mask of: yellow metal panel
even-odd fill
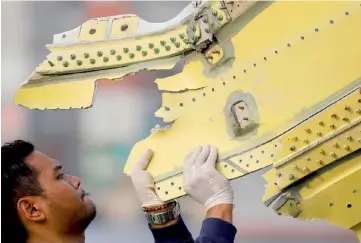
[[[109,20],[107,18],[106,20],[102,19],[92,19],[82,24],[81,27],[79,36],[79,40],[82,41],[94,41],[103,40],[106,36],[107,25]]]
[[[236,59],[231,69],[201,91],[186,92],[178,94],[169,94],[163,104],[165,108],[162,115],[166,121],[175,120],[170,128],[160,135],[151,136],[135,145],[129,157],[125,172],[130,173],[134,163],[144,149],[149,147],[155,151],[155,155],[148,169],[153,176],[159,178],[175,172],[183,162],[183,156],[195,145],[208,143],[219,147],[221,160],[236,151],[241,152],[252,146],[256,146],[281,133],[292,125],[307,117],[328,102],[330,97],[360,77],[361,51],[361,10],[358,4],[353,2],[325,2],[321,3],[305,2],[300,3],[276,2],[258,16],[233,38]],[[257,108],[260,115],[260,125],[257,129],[257,133],[245,140],[232,140],[227,133],[223,111],[228,95],[236,89],[252,94],[257,103]],[[193,79],[197,72],[184,70],[181,74]],[[181,99],[189,104],[182,107],[178,103]],[[277,30],[264,32],[272,26],[277,26]],[[304,15],[311,12],[312,16],[305,21]],[[262,39],[252,32],[262,34]],[[351,11],[349,15],[344,14],[346,10]],[[164,164],[164,160],[173,162]],[[270,159],[267,164],[274,162]],[[318,53],[316,58],[313,53]],[[193,97],[197,102],[192,102]]]
[[[346,229],[352,229],[357,232],[361,219],[361,170],[360,151],[344,159],[319,172],[317,176],[303,183],[300,187],[296,187],[289,192],[285,194],[285,200],[279,203],[280,207],[275,209],[278,213],[287,214],[297,218],[305,220],[310,219],[316,220],[327,219],[329,223]]]
[[[113,38],[122,38],[131,36],[136,34],[136,33],[138,29],[139,17],[137,16],[131,16],[133,17],[121,18],[117,18],[113,20],[111,29],[111,33],[110,37]]]

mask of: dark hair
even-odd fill
[[[2,219],[1,229],[2,235],[1,239],[5,242],[20,243],[26,243],[27,239],[27,233],[19,218],[17,208],[17,203],[19,199],[25,196],[41,195],[42,190],[37,178],[37,172],[27,164],[24,162],[25,158],[31,154],[35,149],[32,143],[21,140],[16,140],[12,142],[4,144],[1,148],[1,179],[2,201],[1,203]]]

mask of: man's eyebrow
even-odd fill
[[[53,168],[53,170],[54,174],[58,172],[62,169],[62,165],[55,165]]]

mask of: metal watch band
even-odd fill
[[[149,213],[145,213],[146,220],[147,220],[149,224],[153,225],[157,225],[164,224],[179,217],[180,213],[180,207],[179,203],[175,200],[174,202],[174,206],[173,208],[163,212]]]

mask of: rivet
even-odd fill
[[[204,16],[202,20],[204,23],[208,23],[208,19],[205,17]]]
[[[85,59],[89,58],[89,53],[84,53],[84,58],[87,58]]]
[[[323,164],[322,160],[318,160],[317,162],[320,166],[321,165]]]
[[[309,142],[306,138],[303,142],[306,144],[310,143]]]
[[[66,67],[68,67],[69,64],[66,60],[64,63],[63,61],[63,66]]]
[[[205,28],[205,32],[207,33],[211,33],[210,32],[209,28]]]
[[[319,136],[322,136],[322,133],[321,132],[317,132],[318,137]]]
[[[154,48],[154,44],[153,43],[149,43],[148,46],[151,50],[152,49]]]
[[[296,170],[297,168],[298,170],[297,166],[298,165],[294,165],[293,164],[292,169]]]
[[[331,117],[335,119],[337,118],[337,115],[336,114],[332,114]]]
[[[136,50],[139,51],[143,48],[139,45],[137,47],[136,45]]]
[[[98,57],[100,57],[104,54],[100,51],[98,51],[97,54]]]
[[[175,45],[178,49],[180,47],[180,43],[178,42],[176,42]]]
[[[277,177],[281,177],[282,175],[279,171],[277,174]]]
[[[336,148],[340,147],[339,146],[338,142],[337,144],[336,142],[333,146]]]
[[[103,60],[104,62],[108,62],[109,60],[109,58],[108,57],[104,57]]]
[[[142,54],[143,56],[147,56],[147,51],[143,51]]]
[[[110,52],[111,55],[115,55],[116,53],[116,52],[113,48]]]
[[[358,99],[358,103],[361,103],[361,99]]]
[[[95,59],[90,59],[90,63],[93,64],[95,64],[96,60],[95,62]]]
[[[219,15],[218,18],[219,21],[222,21],[223,20],[223,16],[221,15]]]
[[[58,61],[62,61],[63,57],[62,59],[62,56],[58,56],[57,59]]]
[[[171,47],[167,45],[168,46],[165,46],[166,51],[168,51],[172,48]]]
[[[189,42],[189,40],[187,39],[183,39],[183,42],[186,44],[190,43]]]
[[[183,34],[179,34],[179,37],[182,39],[186,38],[184,37],[186,36],[182,33]]]
[[[344,148],[345,150],[350,151],[350,147],[347,145],[345,145]]]
[[[154,49],[155,54],[158,54],[159,53],[159,49],[157,48]]]
[[[135,54],[134,53],[130,53],[129,56],[129,58],[133,59],[135,56]]]
[[[82,61],[80,60],[78,60],[77,63],[78,66],[81,66],[82,65]]]
[[[306,132],[309,133],[312,131],[308,128],[309,129],[305,129]]]
[[[53,62],[49,61],[48,60],[48,64],[52,67],[54,66]]]
[[[96,29],[90,29],[89,32],[89,34],[95,34],[96,33]]]
[[[212,12],[213,16],[217,16],[217,14],[218,14],[216,10],[215,10]]]
[[[160,44],[163,46],[167,45],[166,44],[166,42],[164,41],[160,41]]]
[[[321,120],[318,124],[321,126],[325,125],[324,124],[323,120],[322,122]]]
[[[356,112],[357,114],[361,114],[361,109],[358,109]]]
[[[127,48],[123,48],[123,52],[126,53],[130,52],[129,51],[129,49]]]
[[[309,161],[312,159],[309,157],[307,157],[306,160]]]
[[[349,141],[352,141],[354,139],[350,136],[349,135],[346,139]]]
[[[176,38],[175,37],[171,37],[170,39],[173,44],[176,40]]]
[[[295,146],[291,146],[290,149],[291,151],[295,151],[296,149],[296,147]]]
[[[349,120],[346,116],[345,118],[344,116],[343,121],[348,122]]]
[[[326,151],[322,150],[321,149],[320,154],[324,155],[326,153],[324,152]]]
[[[350,107],[349,106],[345,106],[345,110],[348,111],[350,110]]]
[[[303,170],[304,172],[308,172],[308,168],[306,167],[304,167]]]
[[[192,30],[194,33],[197,29],[197,28],[194,24],[194,26],[192,26]]]
[[[66,34],[64,34],[63,33],[62,38],[65,38],[66,36]]]
[[[289,180],[293,180],[294,179],[294,175],[293,174],[289,174],[288,176]]]
[[[128,27],[128,25],[127,24],[123,24],[121,27],[121,31],[125,31]]]
[[[116,58],[119,62],[122,58],[121,55],[117,55]]]
[[[76,59],[76,55],[75,54],[71,54],[71,59],[74,60]]]
[[[194,37],[193,35],[191,39],[194,41],[196,41],[198,37],[194,35]]]
[[[333,152],[332,151],[330,155],[333,157],[336,157],[336,154]]]

